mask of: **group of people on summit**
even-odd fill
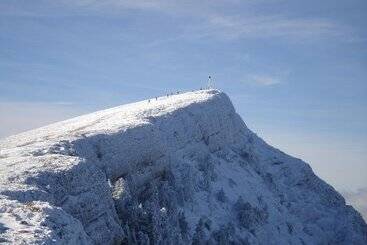
[[[212,79],[211,81],[211,76],[208,77],[207,89],[211,89],[213,88]],[[176,93],[171,92],[173,93],[167,94],[166,93],[166,97],[170,97],[168,96],[173,95]],[[148,103],[152,102],[151,101],[151,99],[148,99]],[[155,98],[156,102],[158,99],[157,95]],[[176,94],[180,94],[180,91],[177,91]],[[202,86],[200,89],[201,90],[203,90]],[[191,91],[194,92],[194,90]]]

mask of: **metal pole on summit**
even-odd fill
[[[213,89],[213,85],[212,80],[210,75],[208,78],[207,90],[208,89]]]

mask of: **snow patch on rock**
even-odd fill
[[[224,93],[216,90],[203,90],[147,101],[143,101],[89,114],[10,137],[0,141],[0,241],[11,244],[167,244],[201,244],[206,243],[214,244],[367,244],[367,226],[357,211],[346,205],[342,196],[315,175],[307,164],[268,145],[247,128]]]

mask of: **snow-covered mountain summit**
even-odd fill
[[[357,211],[346,205],[342,196],[315,175],[307,164],[268,145],[247,128],[245,124],[235,111],[228,97],[223,93],[216,90],[203,90],[130,104],[86,115],[6,138],[0,141],[0,242],[14,244],[207,244],[367,244],[367,226]]]

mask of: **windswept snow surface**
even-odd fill
[[[216,90],[202,90],[130,104],[86,115],[13,136],[0,141],[0,242],[12,244],[231,244],[367,244],[367,226],[357,211],[346,205],[342,196],[313,173],[309,165],[270,146],[249,130],[235,111],[228,97],[223,93]]]

